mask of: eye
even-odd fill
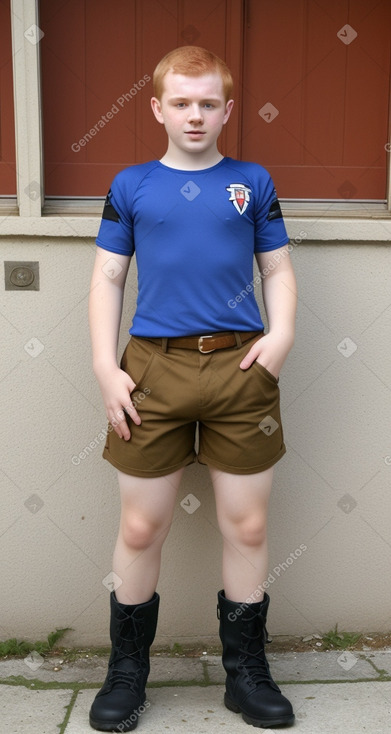
[[[213,109],[214,107],[215,106],[211,103],[205,103],[204,107],[207,109]]]
[[[185,107],[185,103],[183,102],[179,102],[181,103],[177,103],[176,106],[177,108],[182,109]]]

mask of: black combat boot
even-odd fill
[[[222,662],[227,674],[224,702],[227,708],[236,713],[242,712],[243,721],[254,726],[265,728],[284,725],[288,726],[294,723],[294,716],[291,704],[283,695],[271,676],[265,653],[264,645],[268,640],[266,625],[267,610],[270,602],[269,596],[265,593],[262,602],[250,604],[233,602],[225,598],[224,591],[219,591],[218,596],[218,616],[220,620],[220,636],[223,646]]]
[[[145,710],[146,697],[145,687],[150,669],[149,649],[154,639],[156,630],[159,604],[159,595],[155,592],[150,601],[139,605],[126,605],[118,602],[113,591],[110,595],[111,612],[110,631],[112,647],[106,680],[97,694],[90,711],[89,720],[92,727],[100,731],[119,732],[127,732],[136,728],[140,716]]]

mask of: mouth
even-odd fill
[[[187,132],[185,134],[193,136],[200,137],[205,134],[203,131],[193,130],[189,131],[185,131]]]

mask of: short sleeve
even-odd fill
[[[121,186],[121,174],[118,174],[113,181],[105,201],[99,231],[96,240],[98,246],[117,254],[132,256],[134,252],[133,225],[132,217]]]
[[[289,242],[289,238],[285,226],[277,194],[271,177],[268,175],[266,183],[258,193],[258,198],[255,219],[255,233],[254,252],[265,252],[273,250],[283,246]]]

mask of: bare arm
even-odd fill
[[[117,354],[119,331],[122,312],[125,282],[131,258],[129,256],[117,255],[98,247],[91,282],[89,301],[89,320],[92,350],[93,369],[101,390],[107,416],[117,434],[126,440],[130,439],[130,432],[124,416],[124,408],[128,412],[134,422],[139,424],[141,421],[130,399],[130,394],[136,385],[127,373],[120,369],[117,362]],[[112,267],[107,263],[111,260],[115,261]]]
[[[245,370],[256,359],[274,375],[278,377],[281,368],[294,342],[297,297],[296,288],[296,280],[289,253],[285,246],[274,251],[263,253],[256,253],[256,260],[261,273],[263,273],[262,286],[263,299],[270,329],[267,334],[255,343],[241,363],[240,367]]]

